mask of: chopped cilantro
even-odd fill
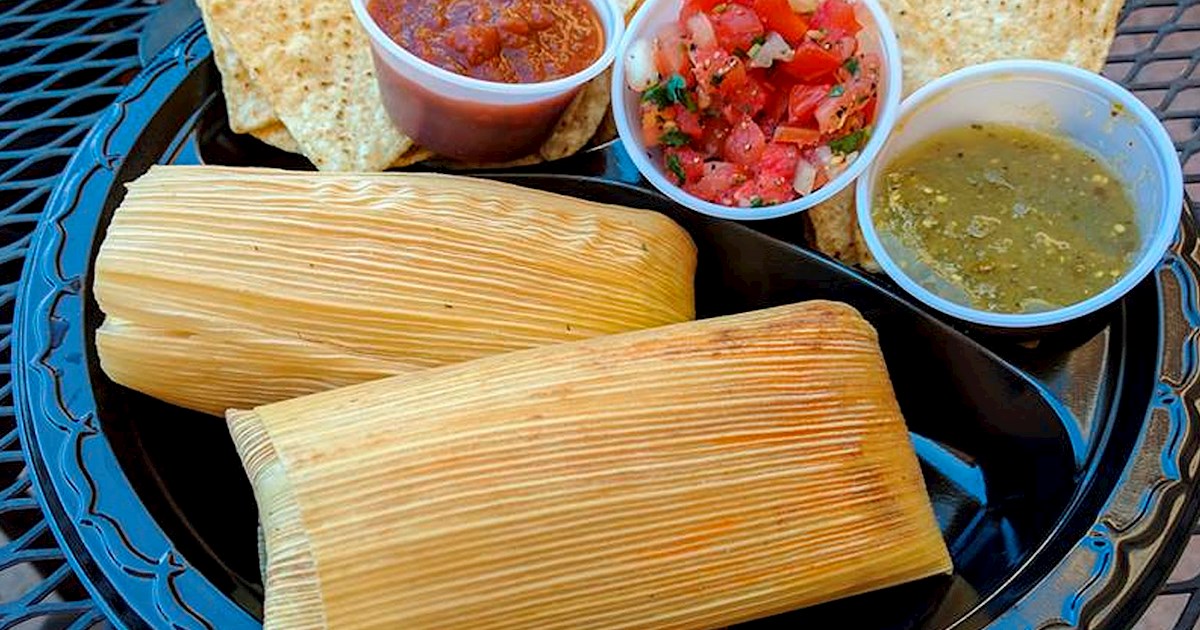
[[[827,144],[833,152],[843,154],[849,154],[859,149],[865,142],[869,136],[869,130],[865,128],[832,140]]]
[[[686,145],[690,140],[689,136],[678,129],[672,129],[662,134],[659,139],[660,144],[672,147],[680,147]]]
[[[857,57],[850,57],[843,63],[843,67],[853,75],[857,75],[859,70],[859,61]]]
[[[766,37],[763,35],[758,35],[752,39],[752,45],[756,45],[760,46],[766,42]]]
[[[690,92],[685,89],[681,94],[681,101],[685,108],[690,112],[697,112],[698,107]]]
[[[835,84],[830,90],[829,95],[830,98],[835,98],[840,96],[844,94],[845,90],[843,86],[839,84]]]
[[[686,89],[686,81],[679,73],[672,74],[665,82],[658,83],[646,90],[642,95],[642,100],[646,102],[652,102],[661,107],[666,107],[675,103],[683,103],[686,107],[691,98]],[[693,106],[688,109],[692,110]]]
[[[762,45],[756,41],[749,49],[746,54],[747,57],[755,57],[761,49]]]
[[[677,179],[678,185],[683,185],[686,181],[686,177],[681,163],[677,155],[671,154],[666,157],[666,166]]]
[[[757,208],[765,206],[766,204],[762,198],[756,195],[751,197],[750,202],[750,207]]]

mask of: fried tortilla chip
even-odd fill
[[[211,43],[214,61],[222,78],[222,85],[231,129],[237,133],[245,133],[279,123],[275,113],[266,97],[258,90],[244,65],[224,33],[213,24],[208,8],[208,0],[195,0]]]
[[[386,168],[410,148],[412,141],[397,131],[384,109],[380,96],[366,35],[357,21],[347,0],[208,0],[209,16],[216,29],[224,34],[248,70],[252,79],[304,153],[321,170],[348,171],[374,171]]]
[[[300,146],[282,122],[275,120],[264,127],[251,130],[249,134],[264,143],[272,146],[289,153],[301,153]]]
[[[821,252],[848,264],[858,263],[859,257],[854,237],[857,228],[855,218],[854,195],[854,187],[850,186],[832,197],[827,201],[808,210],[806,214],[812,226],[813,245]]]
[[[1009,58],[1034,58],[1064,62],[1098,72],[1104,65],[1114,34],[1123,0],[881,0],[896,31],[903,57],[903,87],[906,95],[938,77],[968,65]],[[814,247],[849,264],[872,263],[859,232],[853,206],[842,193],[807,212],[815,234]]]
[[[611,78],[611,70],[606,70],[584,85],[560,118],[552,134],[539,149],[539,154],[542,159],[550,161],[571,155],[582,149],[596,133],[609,107],[611,96],[610,86]]]
[[[1059,61],[1094,71],[1102,69],[1111,45],[1123,0],[1049,0],[1027,1],[1001,0],[882,0],[896,31],[903,57],[905,93],[909,93],[938,77],[965,66],[1006,58],[1031,58]]]
[[[290,153],[300,153],[300,147],[294,138],[281,122],[275,121],[264,127],[250,131],[250,135],[267,144]],[[394,168],[399,168],[421,162],[433,156],[432,151],[413,145],[390,165]]]

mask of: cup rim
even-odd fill
[[[1058,324],[1093,313],[1121,298],[1149,274],[1162,258],[1175,236],[1182,213],[1183,195],[1182,169],[1173,141],[1157,116],[1135,95],[1101,75],[1063,63],[1039,60],[1022,59],[995,61],[966,67],[938,78],[917,90],[902,102],[897,120],[899,126],[918,114],[922,106],[933,100],[951,98],[955,87],[965,84],[992,81],[1042,79],[1063,81],[1095,93],[1120,105],[1137,120],[1137,124],[1148,136],[1157,159],[1154,165],[1162,180],[1165,190],[1159,221],[1142,254],[1124,275],[1103,291],[1081,301],[1051,310],[1033,313],[997,313],[967,306],[942,297],[921,286],[897,265],[881,242],[872,219],[872,192],[887,150],[885,145],[878,158],[856,183],[856,212],[859,225],[870,253],[891,279],[920,301],[948,315],[970,323],[998,328],[1029,329]]]
[[[630,112],[625,105],[625,72],[623,60],[634,34],[639,34],[655,3],[673,0],[647,0],[633,18],[618,52],[612,75],[611,96],[614,118],[619,136],[627,153],[640,173],[659,191],[681,205],[706,215],[733,220],[761,220],[777,218],[802,212],[828,200],[851,185],[868,167],[881,150],[898,116],[902,91],[902,67],[900,47],[890,20],[878,0],[853,0],[867,8],[874,22],[874,28],[881,43],[881,51],[887,90],[880,98],[881,108],[870,138],[861,150],[858,158],[836,177],[812,193],[785,203],[757,208],[725,206],[700,199],[667,180],[658,167],[649,159],[639,131],[630,124]]]
[[[590,65],[576,73],[548,81],[529,83],[507,83],[490,81],[458,74],[440,67],[406,50],[385,33],[370,14],[366,5],[369,0],[350,0],[353,11],[374,45],[382,47],[387,53],[422,72],[441,80],[469,89],[494,95],[507,96],[547,96],[568,91],[595,77],[611,64],[624,37],[625,27],[625,16],[613,0],[586,0],[598,14],[605,32],[605,46],[598,58]]]

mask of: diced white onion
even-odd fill
[[[647,39],[642,38],[632,43],[627,50],[625,65],[626,82],[631,89],[640,92],[644,91],[655,84],[661,79],[656,66],[652,43]]]
[[[833,155],[832,150],[826,145],[822,145],[813,150],[814,161],[821,166],[826,167],[831,163]]]
[[[836,177],[846,170],[849,166],[859,155],[859,151],[855,151],[843,156],[837,156],[843,158],[836,163],[830,166],[827,170],[828,177],[832,179]]]
[[[708,17],[702,12],[695,14],[687,20],[686,26],[692,42],[698,49],[707,49],[716,47],[717,43],[716,38],[715,31]]]
[[[764,42],[758,48],[751,57],[749,65],[753,67],[763,68],[770,67],[775,60],[789,61],[794,57],[794,51],[778,33],[772,31],[766,35]]]
[[[816,11],[819,1],[820,0],[788,0],[792,10],[798,13],[808,13]]]
[[[817,173],[816,167],[806,159],[802,158],[798,160],[794,176],[793,183],[794,190],[801,195],[806,195],[812,192],[814,186]]]

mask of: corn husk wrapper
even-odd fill
[[[1094,71],[1102,69],[1113,40],[1123,0],[1043,0],[1022,2],[1009,0],[881,0],[897,36],[902,55],[904,95],[910,94],[932,80],[966,66],[1002,59],[1029,58],[1063,62]],[[814,235],[813,244],[817,249],[848,264],[858,264],[873,270],[875,266],[860,232],[854,210],[854,191],[852,187],[808,211]]]
[[[324,174],[240,168],[157,166],[133,183],[110,225],[95,264],[95,297],[107,317],[95,336],[102,368],[114,381],[180,406],[220,415],[229,407],[249,407],[367,380],[520,349],[679,322],[694,318],[695,245],[681,228],[659,213],[606,205],[478,179],[432,174]]]
[[[812,302],[520,352],[373,382],[227,415],[230,429],[256,493],[267,548],[265,628],[714,628],[952,570],[873,330],[852,308],[836,302]]]

